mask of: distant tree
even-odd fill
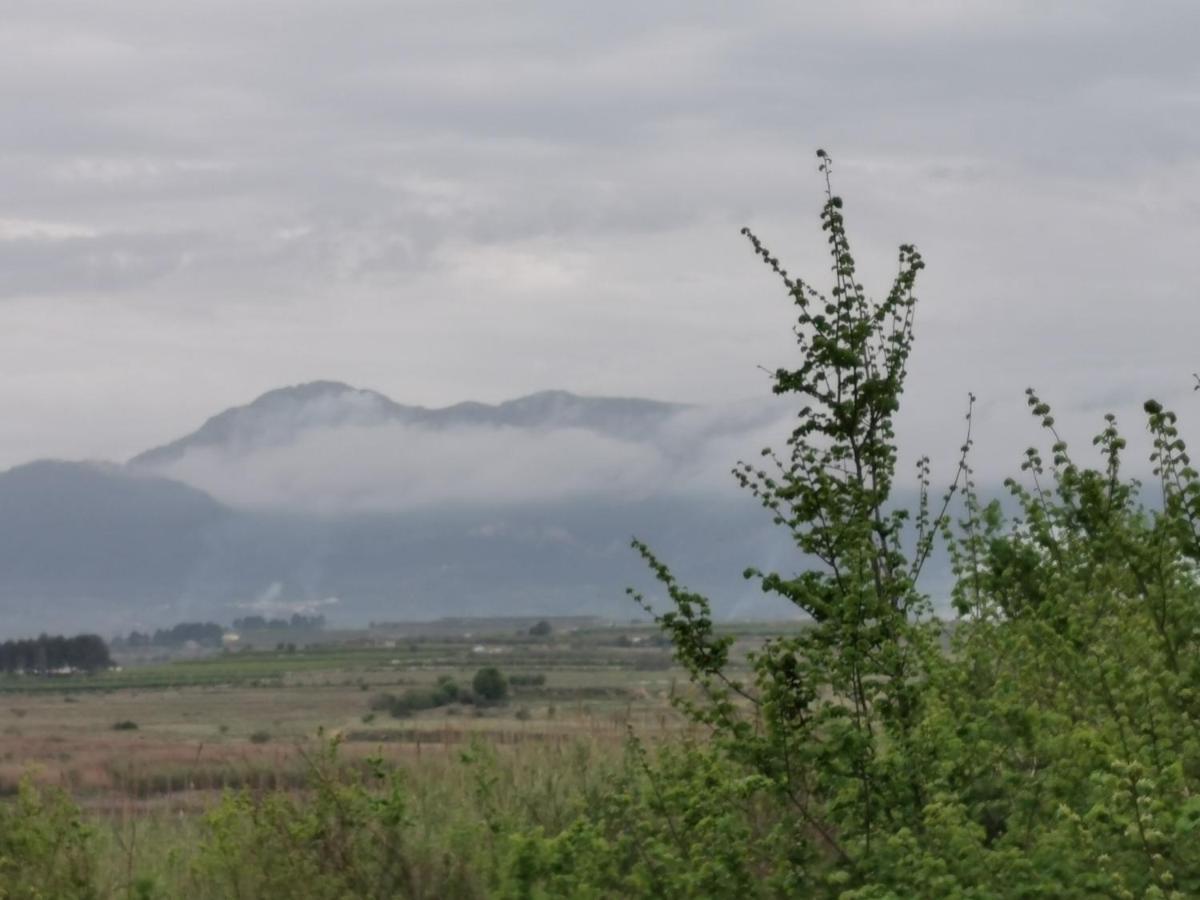
[[[507,696],[508,688],[508,682],[504,675],[496,667],[490,666],[479,669],[474,676],[472,684],[474,694],[483,701],[491,703],[501,702]]]
[[[536,637],[543,637],[548,636],[552,633],[553,629],[549,621],[542,619],[529,629],[529,635]]]
[[[49,671],[66,668],[91,672],[112,666],[108,647],[102,638],[95,634],[81,635],[69,638],[60,635],[52,636],[44,634],[35,639],[10,640],[0,643],[0,671],[44,674]]]
[[[201,645],[212,646],[220,645],[225,631],[223,627],[214,623],[187,622],[175,625],[168,629],[157,629],[150,641],[154,646],[173,647],[179,647],[191,641]]]

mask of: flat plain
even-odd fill
[[[684,731],[689,727],[671,705],[671,693],[687,689],[687,680],[653,625],[581,627],[536,639],[521,631],[489,631],[486,621],[464,628],[460,622],[412,635],[401,626],[367,632],[318,632],[270,645],[270,635],[241,647],[182,659],[144,653],[111,672],[54,678],[10,677],[0,680],[0,793],[14,793],[22,777],[65,788],[87,810],[126,816],[154,810],[201,812],[225,789],[286,787],[303,783],[307,757],[320,739],[338,736],[348,756],[380,755],[420,770],[420,778],[442,770],[469,744],[482,741],[502,754],[586,742],[593,752],[617,752],[630,733],[652,740]],[[507,700],[498,704],[454,703],[397,717],[378,707],[380,695],[432,688],[447,679],[468,687],[476,671],[485,666],[496,666],[511,681]],[[748,648],[779,626],[738,625],[739,644]]]

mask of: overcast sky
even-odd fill
[[[899,242],[916,242],[927,260],[903,433],[936,454],[955,445],[966,391],[980,395],[980,438],[1007,469],[1036,434],[1024,415],[1022,389],[1037,384],[1081,443],[1110,407],[1136,432],[1135,410],[1152,393],[1200,419],[1189,376],[1200,367],[1200,4],[1068,2],[625,3],[377,2],[370,0],[107,0],[103,3],[6,0],[0,34],[0,466],[44,455],[120,459],[189,431],[208,415],[280,385],[327,377],[377,389],[404,403],[495,401],[546,388],[723,404],[767,389],[761,369],[791,361],[788,300],[737,233],[751,224],[795,271],[824,284],[815,148],[829,149],[867,286],[885,292]]]

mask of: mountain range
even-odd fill
[[[322,612],[333,623],[420,619],[447,615],[583,613],[624,618],[638,614],[623,595],[626,584],[647,585],[646,571],[628,546],[633,533],[649,541],[697,588],[711,591],[721,614],[780,614],[738,574],[749,564],[771,566],[790,556],[790,549],[752,500],[731,489],[727,471],[740,455],[755,454],[766,438],[783,439],[779,408],[764,404],[715,409],[632,398],[586,397],[548,390],[495,405],[467,402],[440,409],[400,404],[380,393],[329,380],[275,390],[211,417],[192,433],[121,463],[35,461],[0,473],[0,609],[8,636],[39,631],[93,629],[108,633],[203,618],[226,622],[248,613]]]

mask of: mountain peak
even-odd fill
[[[469,401],[438,409],[398,404],[379,392],[329,380],[320,380],[269,390],[246,405],[230,408],[208,419],[198,430],[169,444],[146,451],[129,461],[134,467],[162,468],[180,460],[188,452],[203,449],[236,454],[294,442],[303,432],[316,428],[402,424],[434,429],[464,427],[581,428],[635,440],[649,433],[684,406],[644,399],[582,396],[560,389],[545,390],[495,405]]]

